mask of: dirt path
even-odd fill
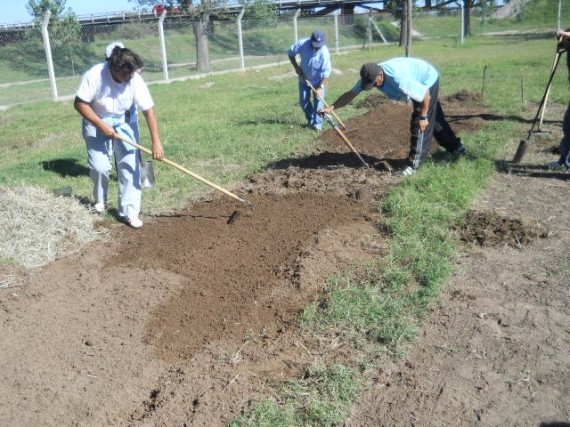
[[[261,396],[270,392],[267,379],[295,376],[314,360],[313,343],[301,341],[296,330],[297,311],[317,296],[319,284],[327,277],[383,253],[387,244],[375,230],[377,200],[397,181],[387,170],[400,166],[407,153],[407,107],[392,103],[348,122],[348,137],[374,169],[365,170],[332,130],[324,133],[319,151],[299,158],[284,159],[234,190],[254,203],[247,209],[230,200],[218,198],[189,206],[186,210],[167,217],[145,218],[145,228],[136,232],[123,226],[113,226],[111,241],[95,244],[78,254],[58,260],[35,273],[0,271],[18,275],[22,286],[0,290],[0,384],[0,424],[12,426],[223,426],[226,420],[239,415]],[[495,211],[507,217],[519,216],[548,228],[550,237],[536,240],[522,248],[465,245],[458,260],[457,271],[440,302],[426,321],[421,341],[410,348],[405,360],[391,361],[379,368],[376,382],[353,411],[348,426],[403,425],[536,425],[541,422],[569,422],[570,282],[567,251],[570,237],[565,223],[566,177],[526,164],[514,171],[500,174],[478,204],[479,209]],[[453,127],[464,134],[496,116],[463,98],[458,104],[451,98],[446,105]],[[234,211],[241,213],[232,225],[227,222]]]
[[[447,287],[440,304],[432,311],[421,338],[401,362],[379,369],[377,381],[361,405],[355,409],[349,426],[431,425],[446,426],[568,426],[570,421],[570,275],[568,249],[570,242],[570,228],[564,219],[566,212],[565,204],[551,202],[569,194],[567,181],[557,178],[535,178],[499,173],[491,187],[480,200],[479,209],[497,212],[508,218],[516,214],[549,230],[548,238],[538,240],[522,250],[500,243],[491,247],[467,246],[458,261],[457,272]]]

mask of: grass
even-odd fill
[[[252,426],[267,427],[316,426],[333,426],[342,425],[346,416],[346,411],[357,396],[361,390],[362,383],[359,373],[340,364],[334,364],[328,367],[318,363],[315,367],[308,368],[301,379],[297,381],[281,381],[281,392],[283,396],[283,402],[278,402],[273,398],[268,398],[262,401],[251,411],[245,416],[228,423],[232,427]],[[304,407],[303,411],[298,410],[299,406]]]
[[[454,40],[434,39],[413,42],[414,55],[431,61],[442,70],[442,95],[464,90],[480,93],[484,87],[485,103],[494,110],[485,129],[463,138],[475,158],[453,161],[438,152],[413,176],[394,189],[378,208],[384,213],[380,227],[390,234],[390,253],[370,265],[361,266],[341,277],[333,277],[323,286],[323,297],[306,308],[299,320],[304,335],[336,337],[354,348],[358,358],[340,363],[321,358],[300,377],[273,384],[279,399],[265,398],[240,418],[228,422],[232,426],[330,426],[342,424],[351,405],[366,386],[367,367],[375,365],[378,353],[397,358],[414,339],[423,318],[453,271],[453,260],[457,243],[449,227],[458,222],[493,176],[496,160],[514,147],[544,91],[554,56],[553,37],[522,36],[504,37],[474,36],[461,45]],[[269,163],[287,157],[298,149],[310,150],[315,137],[302,129],[303,116],[297,105],[296,85],[288,63],[279,66],[250,72],[210,76],[206,79],[151,85],[151,91],[155,100],[167,157],[220,185],[229,186]],[[3,128],[0,144],[0,184],[4,187],[37,187],[49,190],[71,185],[77,198],[90,198],[91,186],[87,173],[85,148],[80,133],[80,119],[69,101],[22,105],[0,112]],[[155,166],[159,190],[144,192],[143,201],[144,212],[160,212],[180,208],[211,189],[159,162]],[[391,45],[342,53],[333,57],[336,73],[330,81],[328,99],[333,100],[355,83],[360,64],[402,55],[402,48]],[[568,98],[566,72],[562,66],[555,79],[549,102],[565,104]],[[362,112],[353,106],[342,109],[342,117],[346,119]],[[142,120],[143,145],[148,145],[149,137]]]

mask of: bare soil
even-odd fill
[[[259,397],[272,393],[271,379],[299,376],[323,351],[343,353],[334,343],[309,341],[298,335],[297,318],[300,310],[317,297],[325,278],[386,253],[387,242],[377,228],[379,199],[401,180],[389,172],[402,166],[408,153],[409,107],[368,96],[366,102],[371,111],[346,122],[346,136],[373,168],[365,169],[332,128],[320,135],[317,151],[281,160],[232,189],[253,204],[249,208],[218,194],[169,216],[144,217],[145,225],[140,231],[109,223],[112,239],[90,245],[79,253],[56,260],[42,269],[29,271],[0,266],[0,276],[15,278],[19,285],[0,289],[0,425],[12,426],[222,426],[251,407]],[[405,357],[380,363],[371,385],[353,408],[346,426],[570,426],[570,270],[568,266],[570,235],[565,214],[569,193],[567,173],[549,172],[542,165],[555,158],[562,109],[545,123],[552,133],[535,143],[520,166],[497,160],[498,173],[462,224],[454,225],[461,244],[454,276],[420,327],[422,337],[406,349]],[[485,108],[476,94],[458,93],[442,101],[451,124],[460,136],[474,131],[490,121],[504,119]],[[454,161],[453,157],[437,154],[440,161]]]

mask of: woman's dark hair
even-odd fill
[[[127,72],[131,73],[143,68],[143,62],[141,58],[134,52],[127,48],[122,48],[118,46],[115,46],[110,57],[109,56],[108,60],[111,70],[119,72]]]

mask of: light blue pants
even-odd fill
[[[299,80],[299,103],[305,115],[309,126],[322,131],[323,119],[317,112],[325,107],[323,102],[321,101],[313,94],[311,89],[304,80]],[[326,88],[323,88],[322,99],[325,99]]]
[[[118,191],[118,215],[127,218],[138,217],[141,207],[141,197],[140,156],[136,148],[119,140],[114,140],[103,135],[92,123],[83,120],[83,135],[86,143],[90,173],[93,184],[93,195],[95,202],[107,202],[109,180],[113,165],[113,154],[116,162],[119,186]],[[117,132],[138,143],[131,127],[124,123],[116,127]]]

